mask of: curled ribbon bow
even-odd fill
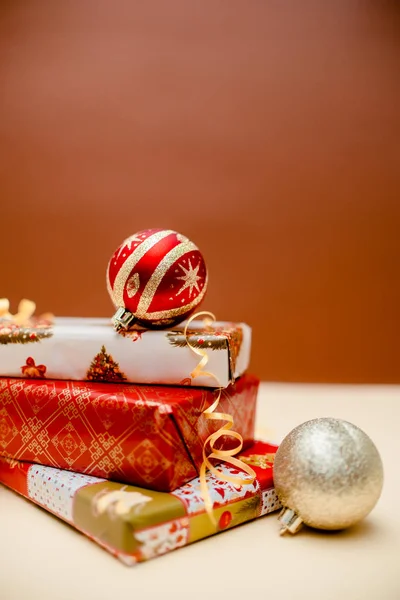
[[[236,487],[252,483],[256,477],[254,470],[247,464],[234,456],[241,451],[243,444],[243,438],[239,433],[233,430],[234,424],[233,417],[226,413],[216,412],[220,401],[222,390],[217,377],[211,372],[204,370],[208,362],[209,358],[206,350],[194,347],[190,342],[187,331],[192,321],[202,316],[215,321],[215,316],[210,312],[205,311],[194,314],[187,322],[184,331],[184,335],[188,346],[194,353],[202,358],[191,374],[192,378],[203,376],[211,377],[216,381],[218,389],[217,397],[213,404],[203,411],[204,417],[209,420],[225,421],[225,424],[207,438],[203,446],[203,461],[200,470],[200,487],[204,502],[206,511],[213,525],[218,526],[213,512],[213,502],[208,488],[206,476],[207,470],[219,479],[231,483]],[[229,475],[216,468],[212,463],[212,459],[230,464],[247,473],[248,477],[244,475]],[[220,450],[216,448],[216,443],[224,435],[235,439],[239,442],[234,448],[227,450]],[[211,449],[207,455],[207,447]]]

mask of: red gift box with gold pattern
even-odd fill
[[[203,445],[209,435],[219,429],[225,423],[206,419],[203,413],[216,399],[218,392],[209,388],[153,386],[68,381],[0,378],[0,455],[132,484],[160,491],[171,491],[197,476],[202,462]],[[253,441],[254,433],[256,399],[259,381],[254,376],[245,375],[222,391],[218,411],[233,416],[235,430],[243,437],[245,448]],[[221,448],[228,449],[238,442],[224,435],[221,439]]]

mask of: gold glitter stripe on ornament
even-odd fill
[[[152,235],[142,242],[136,249],[127,259],[121,267],[115,279],[113,287],[112,296],[114,303],[116,307],[124,306],[124,302],[123,298],[125,286],[128,278],[132,270],[143,256],[154,246],[160,241],[166,237],[177,232],[171,230],[163,230],[165,231],[158,232]]]
[[[215,412],[220,402],[222,388],[219,387],[217,397],[213,404],[202,412],[206,419],[226,421],[223,426],[207,438],[203,445],[203,460],[199,475],[201,495],[204,501],[205,509],[213,525],[217,528],[217,523],[213,511],[213,502],[208,487],[206,475],[208,469],[217,479],[231,483],[237,487],[252,484],[257,475],[250,465],[233,456],[242,450],[243,444],[243,438],[238,432],[232,431],[234,424],[233,417],[226,413]],[[187,321],[184,332],[187,344],[194,353],[202,358],[192,373],[191,377],[205,376],[212,377],[220,387],[218,379],[213,373],[204,370],[209,358],[206,350],[197,348],[191,344],[190,337],[187,332],[191,322],[201,316],[205,316],[215,321],[215,317],[211,312],[203,311],[195,314]],[[245,472],[249,476],[241,475],[229,475],[216,468],[209,460],[214,459],[232,465]],[[216,441],[224,435],[238,440],[237,446],[229,450],[219,450],[215,448]],[[206,449],[209,443],[211,452],[207,455]]]
[[[208,280],[208,274],[207,274],[202,291],[199,294],[191,303],[184,306],[166,310],[149,313],[146,313],[145,318],[155,320],[166,318],[170,318],[178,316],[184,313],[188,312],[201,302],[205,294],[207,288]]]
[[[176,246],[166,254],[157,266],[142,293],[135,315],[139,318],[147,317],[146,312],[151,303],[159,285],[166,273],[175,262],[185,254],[194,251],[198,251],[198,248],[191,241],[186,241]],[[185,311],[188,309],[185,306]]]

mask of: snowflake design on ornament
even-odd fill
[[[115,260],[118,260],[123,251],[126,249],[130,252],[131,252],[132,245],[133,243],[135,248],[136,246],[144,240],[140,237],[136,234],[135,234],[124,240],[119,249],[118,253],[115,258]]]
[[[192,267],[190,259],[188,261],[189,267],[187,270],[181,263],[179,266],[185,274],[176,278],[185,282],[184,283],[176,295],[179,295],[189,287],[189,297],[191,297],[194,288],[197,292],[201,292],[198,283],[198,281],[202,278],[198,275],[198,271],[200,266],[199,264],[194,268]]]

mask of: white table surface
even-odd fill
[[[346,419],[361,427],[374,441],[382,456],[385,472],[384,490],[378,505],[365,521],[351,529],[340,533],[323,533],[304,529],[294,537],[279,537],[276,513],[134,567],[128,568],[71,527],[0,485],[0,600],[61,600],[130,598],[145,599],[217,599],[234,598],[331,600],[400,600],[400,512],[398,507],[400,492],[400,386],[325,386],[262,384],[258,407],[258,428],[267,439],[280,440],[294,427],[304,421],[321,416],[332,416]]]

